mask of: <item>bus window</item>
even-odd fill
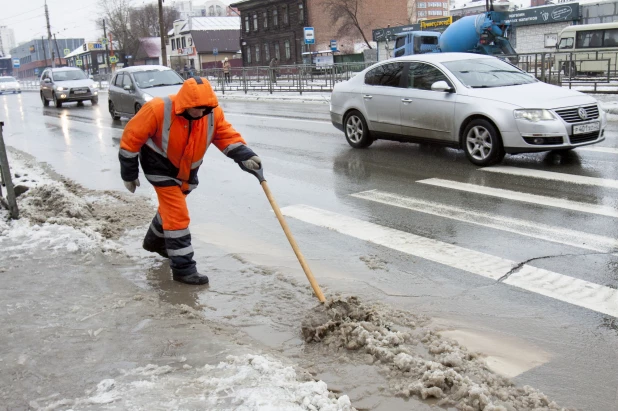
[[[618,29],[615,29],[611,30],[605,30],[603,45],[605,47],[618,47]]]
[[[561,39],[559,44],[558,45],[558,49],[572,49],[573,47],[574,42],[572,37],[566,37],[568,38],[563,38]]]

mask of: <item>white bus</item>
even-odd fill
[[[606,73],[610,71],[616,74],[616,67],[618,51],[618,22],[597,24],[577,25],[566,27],[559,33],[556,46],[558,53],[555,60],[555,69],[561,71],[566,75],[573,76],[579,73]]]

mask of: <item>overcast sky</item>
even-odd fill
[[[100,15],[99,0],[47,0],[49,10],[52,36],[55,32],[57,38],[84,38],[88,40],[94,40],[101,37],[101,33],[97,30],[94,21]],[[14,30],[17,43],[28,41],[34,38],[47,37],[46,22],[44,12],[44,0],[0,0],[0,25],[5,25],[10,27]],[[132,0],[135,6],[156,2],[156,0]],[[198,5],[203,4],[206,0],[197,0],[192,3]],[[165,0],[164,5],[172,4],[173,0]],[[228,5],[233,0],[221,0]]]

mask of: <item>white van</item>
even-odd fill
[[[616,71],[618,48],[618,22],[569,26],[563,29],[558,36],[556,57],[554,66],[557,71],[563,71],[565,75],[573,76],[579,73],[607,73],[608,69],[612,72]]]

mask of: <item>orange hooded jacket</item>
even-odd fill
[[[168,186],[179,185],[185,193],[191,190],[198,185],[197,172],[208,147],[212,143],[225,154],[239,163],[255,155],[247,146],[240,134],[226,121],[223,111],[218,105],[218,100],[208,81],[204,78],[195,77],[185,81],[177,94],[166,99],[156,98],[145,104],[125,127],[120,144],[119,158],[121,165],[121,175],[124,181],[134,181],[139,175],[138,154],[146,178],[155,186]],[[188,120],[182,115],[187,108],[210,107],[215,108],[211,113],[197,120]]]

